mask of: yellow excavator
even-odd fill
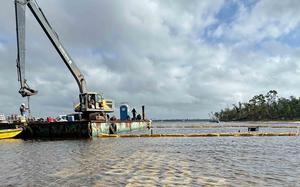
[[[104,99],[102,95],[98,93],[88,91],[85,79],[83,75],[71,57],[63,46],[57,34],[53,29],[46,18],[41,8],[37,4],[36,0],[15,0],[16,27],[17,35],[17,65],[18,79],[20,83],[21,87],[19,93],[24,97],[29,97],[39,93],[35,90],[30,88],[27,83],[25,77],[25,17],[26,7],[28,7],[31,12],[38,22],[41,27],[56,50],[64,63],[67,67],[75,79],[79,88],[79,103],[75,107],[75,112],[81,112],[86,120],[93,114],[99,114],[103,115],[114,111],[114,104],[112,100]]]

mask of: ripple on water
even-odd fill
[[[300,182],[299,178],[300,172],[299,166],[300,162],[300,137],[211,137],[209,138],[124,138],[100,139],[73,141],[20,141],[10,142],[0,141],[0,173],[1,185],[46,186],[155,186],[266,186],[297,186]]]

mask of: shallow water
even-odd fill
[[[27,186],[141,186],[268,186],[300,186],[300,136],[295,137],[231,137],[167,138],[96,138],[89,140],[44,141],[0,140],[0,185]],[[195,131],[202,129],[170,128],[182,134],[182,130]],[[170,129],[155,128],[155,132],[161,130],[168,134]]]

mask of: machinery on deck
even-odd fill
[[[21,87],[19,93],[24,97],[28,97],[37,94],[36,90],[30,88],[27,83],[25,77],[25,15],[26,7],[28,7],[51,42],[62,59],[64,63],[72,74],[76,81],[78,85],[80,93],[79,96],[80,103],[75,106],[75,112],[82,112],[84,117],[88,119],[91,114],[100,114],[104,116],[105,113],[114,112],[114,105],[112,100],[105,100],[101,94],[94,92],[89,92],[87,88],[86,81],[83,75],[73,60],[67,52],[60,41],[58,36],[49,23],[41,9],[35,0],[15,0],[16,25],[17,35],[17,63],[18,79],[20,82]]]

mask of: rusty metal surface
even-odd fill
[[[113,134],[115,134],[133,131],[134,130],[140,130],[148,128],[152,127],[151,126],[151,121],[147,120],[133,121],[125,121],[115,120],[117,121],[101,122],[91,122],[92,131],[92,135],[95,137],[96,137],[102,134],[112,134],[112,132],[110,130],[112,124],[114,124],[116,125],[116,129],[114,130]]]
[[[145,120],[141,121],[131,121],[97,122],[82,121],[66,122],[50,122],[52,123],[44,122],[32,122],[25,126],[23,131],[19,137],[25,139],[56,139],[54,138],[63,139],[70,139],[68,138],[75,139],[95,137],[99,136],[101,134],[111,134],[109,129],[111,124],[114,123],[116,126],[116,131],[113,133],[129,132],[135,130],[145,129],[151,125],[151,121]]]
[[[91,130],[89,127],[89,122],[85,121],[83,121],[78,122],[59,122],[47,123],[39,122],[29,123],[25,128],[25,130],[23,134],[22,132],[21,138],[29,139],[58,138],[66,139],[69,138],[89,138],[91,135]]]

